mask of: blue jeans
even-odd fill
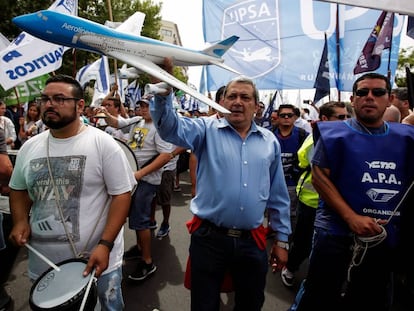
[[[315,228],[312,251],[310,257],[307,277],[298,293],[294,305],[288,310],[307,311],[333,311],[360,311],[365,310],[388,311],[391,303],[392,283],[393,256],[395,252],[389,249],[384,242],[374,247],[368,249],[360,265],[353,268],[350,275],[351,281],[346,283],[348,268],[351,260],[353,237],[332,235],[322,228]]]
[[[268,269],[268,260],[266,250],[260,250],[252,237],[242,238],[233,238],[216,231],[203,223],[191,236],[190,254],[191,258],[191,311],[211,311],[219,310],[220,302],[220,289],[226,271],[229,271],[232,277],[235,293],[235,311],[256,311],[261,310],[264,302],[264,291],[267,271]]]
[[[144,181],[140,180],[138,185],[131,199],[131,205],[129,213],[129,228],[133,230],[144,230],[149,228],[150,224],[151,204],[156,194],[156,192],[159,186],[148,183]]]
[[[124,304],[121,285],[122,279],[122,267],[121,267],[109,273],[102,275],[98,278],[97,284],[97,288],[100,306],[102,311],[119,311],[124,309]]]

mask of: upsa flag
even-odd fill
[[[63,46],[50,43],[34,37],[25,32],[21,32],[8,47],[0,52],[0,83],[5,90],[7,90],[21,83],[31,79],[56,70],[60,68],[62,64],[62,59],[63,55],[69,48]],[[78,0],[56,0],[48,9],[70,15],[77,15]]]

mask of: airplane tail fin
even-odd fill
[[[221,58],[227,51],[239,38],[238,36],[232,36],[230,37],[225,39],[203,50],[202,52],[211,56],[217,57]]]

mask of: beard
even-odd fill
[[[64,127],[78,119],[77,112],[76,114],[76,109],[74,109],[73,114],[68,116],[61,117],[57,112],[52,110],[46,111],[42,114],[42,120],[43,122],[48,128],[53,129],[60,129]],[[44,115],[48,112],[53,112],[60,118],[51,118]]]

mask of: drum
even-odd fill
[[[119,144],[121,148],[124,152],[130,165],[133,172],[137,171],[138,169],[138,163],[135,155],[131,148],[124,142],[121,140],[115,137],[114,136],[115,141]],[[132,191],[133,194],[136,188],[136,187],[136,185]]]
[[[86,266],[86,261],[83,259],[71,259],[60,262],[57,266],[62,270],[60,271],[51,268],[42,274],[31,287],[29,302],[31,309],[36,311],[51,310],[71,310],[75,311],[80,309],[91,275],[84,277],[82,274]],[[84,310],[89,311],[94,310],[97,300],[97,289],[96,282],[93,281],[89,291]]]

